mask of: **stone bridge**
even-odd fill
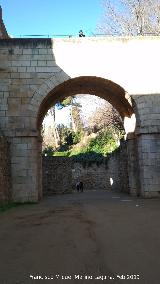
[[[55,39],[24,39],[8,38],[0,40],[0,128],[1,134],[10,144],[11,168],[11,199],[17,202],[36,201],[42,198],[41,136],[40,131],[42,121],[48,109],[59,100],[67,96],[78,94],[92,94],[104,98],[114,106],[123,118],[127,141],[129,188],[131,194],[146,197],[160,197],[160,84],[159,73],[160,59],[159,55],[160,45],[160,37],[148,37],[95,37]]]

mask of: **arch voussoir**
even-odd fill
[[[39,104],[37,105],[38,107],[40,102],[41,104],[41,102],[48,94],[49,93],[57,86],[62,83],[66,81],[71,78],[68,75],[63,72],[65,71],[61,71],[56,73],[55,74],[46,80],[45,81],[33,95],[31,101],[30,100],[30,105]]]

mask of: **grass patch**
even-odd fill
[[[54,152],[54,155],[52,156],[61,157],[68,157],[70,153],[69,151],[66,151],[62,152]]]
[[[10,203],[2,205],[0,205],[0,213],[5,212],[10,209],[24,206],[33,205],[38,204],[35,202],[30,203],[32,202],[27,202],[25,203]]]

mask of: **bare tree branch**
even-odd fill
[[[117,0],[116,2],[108,0],[103,0],[103,17],[100,23],[97,28],[102,33],[109,35],[118,35],[122,36],[126,35],[130,35],[134,36],[139,35],[146,35],[151,34],[156,35],[160,35],[160,0]]]

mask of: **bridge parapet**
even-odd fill
[[[137,156],[134,156],[134,168],[136,161],[139,165],[140,181],[141,191],[142,195],[147,196],[158,195],[160,181],[157,177],[160,167],[160,147],[159,143],[160,129],[160,87],[159,72],[160,60],[159,56],[160,44],[160,37],[116,38],[89,38],[52,39],[0,39],[0,127],[9,139],[11,143],[12,188],[13,196],[16,201],[35,201],[38,197],[38,188],[40,188],[40,157],[39,159],[40,143],[38,133],[37,118],[41,116],[42,121],[45,111],[50,105],[61,97],[62,93],[67,95],[85,91],[102,96],[110,101],[123,114],[133,114],[124,111],[129,109],[134,112],[136,119],[136,129],[134,139],[134,143],[130,147],[133,151],[137,146]],[[31,188],[30,192],[27,191]]]

